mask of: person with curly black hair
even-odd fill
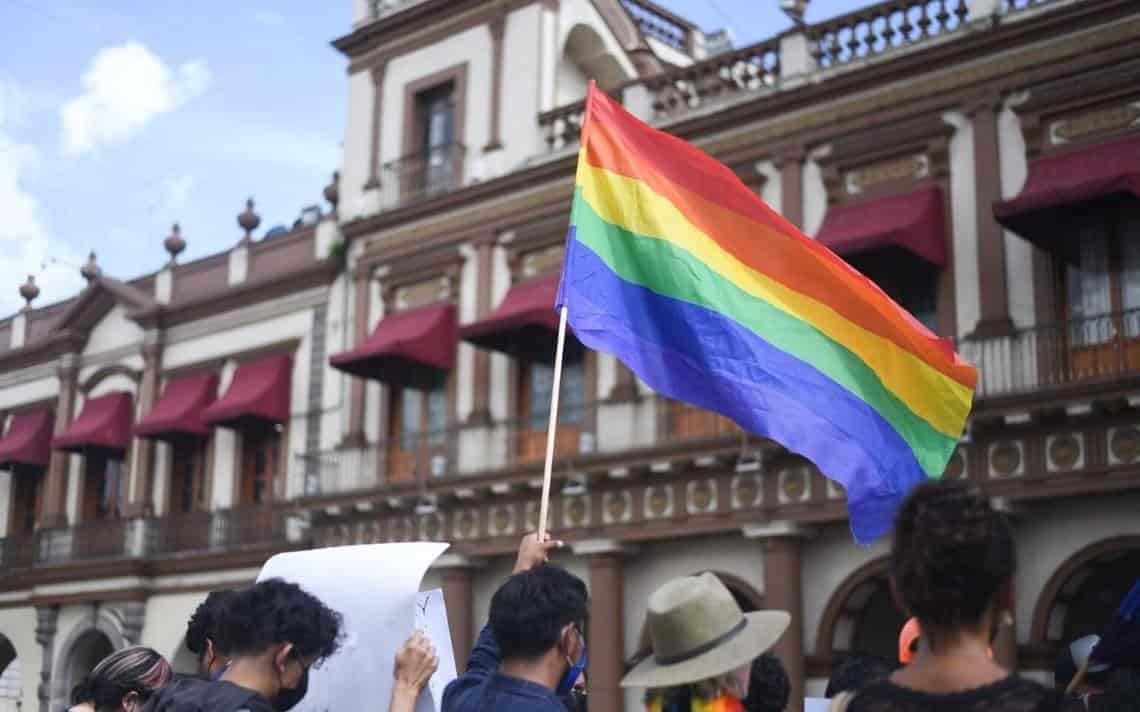
[[[932,481],[918,485],[901,507],[896,517],[890,561],[890,578],[896,597],[908,615],[917,617],[922,633],[913,663],[853,694],[845,693],[833,701],[833,709],[845,709],[851,712],[933,712],[965,710],[969,712],[1052,712],[1061,709],[1062,698],[1052,690],[1010,674],[990,657],[989,648],[1004,614],[1012,605],[1011,584],[1017,562],[1011,526],[978,489],[962,482]]]
[[[215,628],[226,607],[237,594],[231,590],[220,590],[209,593],[206,598],[197,608],[189,620],[185,640],[186,647],[197,656],[199,674],[205,677],[211,678],[220,673],[226,666],[228,659],[221,654],[215,642]]]
[[[772,653],[765,653],[755,659],[752,664],[747,695],[743,701],[745,712],[782,712],[787,706],[790,694],[790,682],[781,660]]]
[[[866,653],[854,652],[845,655],[833,666],[824,697],[833,698],[843,692],[855,692],[868,684],[889,677],[900,665],[883,657]]]
[[[222,609],[213,629],[215,646],[229,661],[219,682],[211,682],[193,678],[180,679],[167,687],[148,704],[147,712],[225,712],[239,710],[251,712],[284,712],[299,703],[307,691],[309,670],[331,656],[339,649],[342,627],[340,615],[295,584],[271,578],[236,593]]]

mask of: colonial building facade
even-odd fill
[[[1043,679],[1061,642],[1098,628],[1140,570],[1140,88],[1140,10],[1131,0],[890,0],[739,49],[646,0],[356,0],[354,26],[333,44],[348,58],[349,108],[340,176],[326,190],[330,212],[259,240],[252,206],[238,218],[245,233],[227,253],[180,265],[181,235],[168,237],[169,263],[154,274],[124,282],[86,266],[87,289],[64,303],[36,308],[34,284],[23,286],[28,308],[0,323],[0,522],[7,526],[0,554],[0,697],[18,707],[54,711],[99,656],[126,642],[148,643],[185,666],[184,621],[209,589],[248,583],[269,554],[293,548],[422,539],[452,542],[423,585],[445,589],[456,654],[466,654],[522,533],[534,529],[552,381],[553,301],[569,209],[585,88],[591,78],[641,117],[706,149],[790,220],[845,258],[979,367],[981,380],[970,425],[944,476],[976,481],[1014,519],[1020,555],[1015,605],[995,647],[1003,662]],[[901,618],[886,586],[885,543],[857,548],[847,529],[842,491],[804,461],[712,414],[661,398],[612,358],[570,340],[563,379],[550,527],[571,546],[559,561],[590,585],[590,704],[600,710],[638,709],[639,697],[619,690],[624,660],[645,644],[642,623],[648,593],[670,577],[709,570],[721,574],[745,607],[786,608],[797,622],[778,645],[799,697],[821,693],[832,662],[850,650],[892,655]]]

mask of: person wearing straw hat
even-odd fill
[[[652,712],[743,712],[742,700],[749,689],[749,678],[752,661],[774,645],[790,624],[790,615],[783,611],[760,611],[744,613],[725,585],[712,573],[670,580],[651,595],[648,602],[647,623],[654,652],[631,669],[620,684],[627,688],[647,688],[647,709]]]

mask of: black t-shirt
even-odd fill
[[[871,683],[858,692],[847,708],[849,712],[1061,712],[1063,697],[1058,693],[1031,681],[1012,675],[994,683],[967,691],[943,694],[921,692],[884,680]]]
[[[271,703],[258,693],[225,681],[208,681],[197,678],[177,678],[148,700],[142,712],[275,712]]]

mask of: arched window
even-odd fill
[[[1086,635],[1101,632],[1112,616],[1140,573],[1140,538],[1129,537],[1124,539],[1101,542],[1081,551],[1060,567],[1044,588],[1035,614],[1032,635],[1035,640],[1054,645],[1060,645]]]
[[[891,660],[897,659],[897,642],[899,633],[906,619],[905,615],[895,604],[887,574],[887,559],[883,557],[864,565],[853,573],[839,586],[824,610],[817,639],[816,651],[821,657],[834,659],[848,653],[871,654]]]
[[[113,652],[115,648],[108,636],[100,630],[93,629],[87,631],[75,640],[64,662],[63,668],[65,685],[61,693],[66,696],[70,695],[71,689],[93,670],[98,663]]]

